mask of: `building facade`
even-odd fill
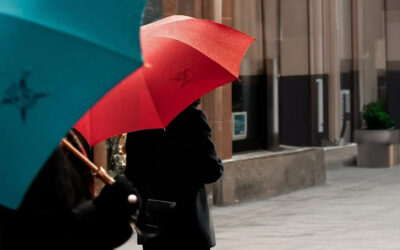
[[[202,97],[201,108],[206,112],[209,123],[213,130],[213,139],[219,154],[225,161],[225,173],[222,179],[210,189],[214,194],[214,203],[223,205],[235,203],[241,200],[271,196],[325,182],[324,153],[318,146],[341,145],[353,141],[353,131],[363,126],[361,112],[364,105],[377,100],[384,100],[397,128],[400,128],[400,99],[396,97],[400,92],[400,1],[396,0],[148,0],[144,24],[171,15],[185,15],[212,20],[235,28],[256,38],[256,42],[251,45],[242,62],[239,80],[221,87]],[[297,147],[304,150],[289,150],[284,145]]]
[[[214,139],[220,154],[225,159],[229,159],[237,152],[266,149],[277,150],[280,145],[309,146],[336,145],[342,141],[351,142],[353,131],[363,125],[360,113],[364,104],[381,99],[387,101],[389,112],[395,120],[396,126],[400,127],[400,104],[396,97],[400,90],[399,78],[400,70],[400,1],[394,0],[191,0],[149,0],[152,12],[146,11],[147,15],[156,12],[159,17],[180,14],[213,20],[233,27],[255,37],[256,41],[250,48],[243,61],[239,81],[224,86],[203,97],[202,107],[206,112],[214,133]]]

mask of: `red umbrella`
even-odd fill
[[[146,65],[132,73],[109,92],[85,114],[74,127],[81,132],[91,145],[95,144],[103,140],[122,133],[146,129],[164,128],[188,105],[208,92],[238,78],[241,61],[247,49],[254,40],[254,38],[227,26],[210,21],[183,16],[172,16],[141,27],[141,40],[142,52]]]

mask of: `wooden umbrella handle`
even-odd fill
[[[115,183],[115,180],[110,176],[107,173],[101,166],[97,166],[93,163],[84,155],[78,150],[69,142],[64,138],[61,141],[62,145],[66,147],[87,165],[103,182],[110,185]]]

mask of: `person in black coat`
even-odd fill
[[[211,140],[211,130],[207,123],[204,112],[197,109],[198,100],[182,112],[169,124],[165,130],[151,130],[128,133],[126,146],[127,158],[126,176],[137,188],[142,197],[144,206],[138,221],[139,226],[156,226],[159,231],[159,235],[141,242],[144,250],[159,249],[178,249],[205,250],[215,246],[215,238],[212,224],[210,218],[205,187],[205,184],[217,181],[223,173],[223,165],[216,153],[214,145]],[[168,204],[176,204],[174,208],[163,208],[162,203],[153,203],[152,199],[173,202]]]
[[[128,240],[133,232],[130,224],[131,216],[136,214],[140,206],[140,202],[134,204],[128,203],[128,195],[133,194],[138,195],[136,190],[126,178],[122,176],[115,178],[116,184],[105,186],[97,198],[93,199],[85,177],[81,171],[86,166],[78,166],[80,161],[75,160],[73,155],[67,156],[69,152],[59,146],[47,161],[36,177],[25,195],[21,205],[16,211],[0,206],[0,250],[20,249],[113,249]]]

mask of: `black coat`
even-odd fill
[[[176,207],[161,220],[161,234],[154,239],[158,241],[165,247],[171,246],[197,246],[207,248],[214,246],[215,242],[213,227],[211,223],[204,184],[214,182],[219,179],[223,172],[223,165],[216,153],[214,145],[211,140],[211,130],[207,123],[205,114],[192,105],[176,117],[165,130],[153,130],[136,132],[128,134],[126,147],[127,153],[127,164],[126,175],[138,189],[144,201],[149,198],[178,202]]]
[[[22,203],[18,210],[11,210],[0,206],[0,250],[19,249],[112,249],[121,244],[130,237],[132,232],[127,221],[126,225],[121,225],[113,218],[100,213],[93,204],[87,187],[77,169],[73,167],[61,148],[57,148],[37,176],[26,194]]]

